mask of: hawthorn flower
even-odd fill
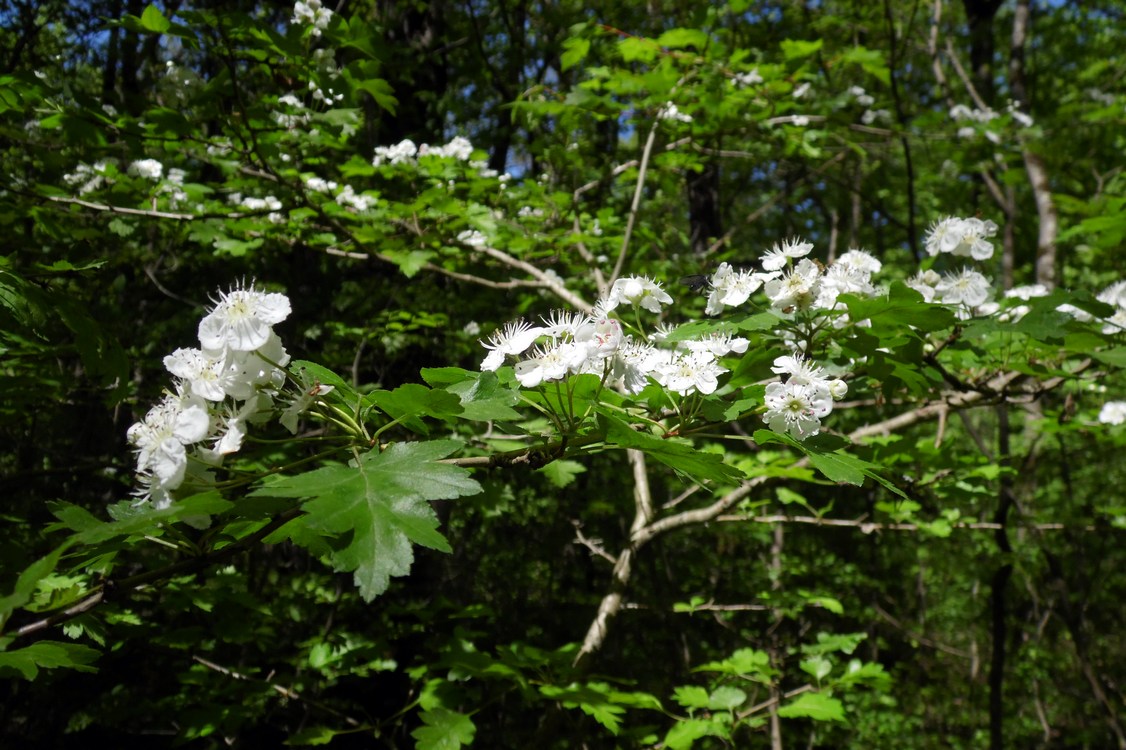
[[[549,348],[537,347],[533,352],[531,358],[518,362],[515,366],[515,377],[525,389],[535,387],[542,383],[563,379],[573,368],[577,369],[586,359],[586,352],[584,348],[572,342],[565,342]]]
[[[928,269],[929,270],[919,272],[914,276],[906,281],[906,285],[922,294],[925,302],[930,303],[935,301],[936,291],[938,284],[942,281],[942,277],[935,271]]]
[[[737,337],[729,333],[715,332],[701,339],[682,341],[679,346],[690,351],[708,352],[714,357],[718,358],[733,352],[739,354],[745,353],[749,345],[749,340],[743,337]]]
[[[188,459],[185,446],[199,442],[207,437],[211,424],[211,417],[202,398],[179,389],[176,393],[167,394],[163,400],[149,411],[141,422],[136,423],[128,429],[127,438],[137,449],[137,472],[148,478],[150,491],[169,491],[177,488],[183,481]]]
[[[882,268],[882,262],[869,253],[863,250],[857,249],[851,249],[838,257],[834,263],[834,267],[841,266],[857,269],[863,273],[868,274],[878,273]]]
[[[686,123],[692,122],[692,116],[685,113],[681,113],[678,108],[674,103],[670,102],[660,109],[657,116],[659,120],[673,120]]]
[[[155,181],[160,180],[163,172],[163,165],[158,161],[154,159],[144,159],[132,162],[127,170],[129,174]]]
[[[605,316],[591,319],[579,326],[573,337],[574,342],[585,349],[586,355],[584,359],[592,363],[600,361],[612,356],[617,350],[623,337],[620,321]]]
[[[1123,424],[1126,420],[1126,401],[1112,401],[1105,403],[1101,409],[1098,417],[1098,421],[1103,424],[1118,425]]]
[[[768,409],[762,418],[772,430],[780,434],[787,433],[796,439],[801,440],[819,433],[821,426],[821,418],[828,415],[832,409],[832,398],[828,389],[822,390],[810,384],[802,384],[790,381],[786,383],[771,383],[766,386],[765,404]]]
[[[655,366],[669,354],[669,350],[659,350],[648,344],[636,342],[627,338],[618,348],[612,361],[609,379],[614,382],[619,383],[621,388],[627,393],[635,395],[641,392],[649,382],[649,377]]]
[[[324,7],[321,0],[299,0],[295,4],[291,20],[292,24],[307,23],[312,26],[311,32],[312,36],[320,36],[323,30],[327,28],[334,11]]]
[[[675,354],[657,366],[653,375],[654,379],[667,389],[685,396],[695,392],[707,395],[713,393],[718,386],[718,376],[729,371],[718,364],[711,352],[701,351],[690,351]]]
[[[955,217],[947,217],[934,224],[928,233],[925,244],[927,252],[933,256],[943,253],[948,253],[956,256],[971,257],[976,260],[986,260],[993,256],[993,245],[986,240],[995,234],[998,228],[994,222],[987,220],[983,221],[973,217],[964,219]]]
[[[272,326],[284,320],[291,312],[290,300],[284,294],[263,292],[252,288],[236,288],[224,294],[220,293],[220,300],[206,317],[200,322],[198,332],[203,349],[214,350],[253,351],[265,345],[270,338]]]
[[[981,274],[968,268],[964,268],[960,273],[946,273],[936,286],[935,291],[937,300],[945,304],[960,305],[972,309],[985,303],[989,296],[991,289],[988,279]]]
[[[789,376],[788,382],[800,385],[815,385],[826,382],[825,373],[823,368],[805,359],[804,355],[796,354],[777,357],[774,361],[771,370],[777,374],[784,374]]]
[[[781,277],[766,282],[764,289],[773,306],[785,313],[795,310],[805,310],[812,306],[820,291],[821,279],[821,269],[810,259],[803,259],[799,264]]]
[[[777,271],[782,269],[792,260],[803,258],[813,249],[813,244],[794,238],[779,245],[775,245],[772,249],[762,256],[761,263],[764,269],[770,271]]]
[[[717,315],[722,312],[725,306],[737,306],[746,302],[750,295],[759,289],[763,282],[774,277],[774,273],[763,274],[742,270],[736,271],[727,262],[720,264],[710,281],[712,287],[705,310],[706,315]]]
[[[481,342],[484,347],[490,351],[481,365],[482,371],[496,371],[503,363],[506,355],[518,355],[530,348],[538,337],[547,332],[543,327],[535,327],[523,320],[511,321],[500,331],[493,334],[487,342]]]
[[[377,147],[374,149],[375,153],[372,163],[374,167],[379,167],[386,163],[394,165],[412,161],[418,153],[418,149],[415,143],[409,139],[405,139],[398,144],[388,147]]]
[[[608,312],[614,309],[622,302],[643,308],[652,313],[659,314],[663,305],[671,304],[673,300],[671,296],[663,290],[659,283],[646,277],[640,276],[630,276],[616,280],[608,295],[600,306],[601,310]]]
[[[191,348],[180,348],[164,358],[163,362],[169,372],[189,384],[192,393],[209,401],[220,402],[228,395],[223,383],[228,374],[227,370],[226,351],[207,351]]]
[[[1034,298],[1048,296],[1049,290],[1043,284],[1034,284],[1023,286],[1015,287],[1005,291],[1004,295],[1005,299],[1017,299],[1028,301]],[[1029,305],[1017,305],[1006,311],[1000,316],[1000,320],[1015,322],[1024,317],[1030,310]]]

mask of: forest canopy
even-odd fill
[[[0,745],[33,749],[75,746],[419,748],[1126,748],[1126,644],[1122,632],[1126,462],[1126,230],[1124,5],[1014,0],[574,3],[188,0],[0,0],[0,426],[4,549],[0,556]]]

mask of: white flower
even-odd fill
[[[811,89],[811,84],[808,82],[803,82],[793,90],[792,95],[793,99],[799,99],[804,97]]]
[[[790,261],[805,257],[813,248],[812,244],[795,237],[785,242],[781,245],[776,245],[769,251],[762,256],[761,261],[762,266],[765,270],[772,271],[780,270],[788,265]]]
[[[320,36],[323,29],[327,28],[333,14],[331,10],[322,6],[321,0],[299,0],[295,4],[291,24],[307,23],[312,26],[311,35]]]
[[[164,365],[171,374],[182,379],[189,384],[192,393],[209,401],[222,401],[227,395],[223,382],[227,373],[225,351],[204,351],[192,348],[180,348],[164,358]]]
[[[372,163],[377,168],[386,162],[395,165],[413,160],[418,152],[416,145],[410,139],[406,139],[391,147],[375,147],[375,156]]]
[[[790,123],[797,127],[804,127],[808,125],[810,121],[809,117],[805,115],[794,115],[790,117]]]
[[[859,270],[867,274],[878,273],[882,268],[882,262],[869,253],[863,250],[857,249],[851,249],[838,257],[833,265],[838,266],[848,266]]]
[[[949,273],[945,274],[935,288],[937,300],[945,304],[962,305],[968,308],[974,308],[985,303],[992,291],[988,279],[981,274],[968,268],[964,268],[959,274]]]
[[[225,294],[220,293],[220,300],[206,317],[199,324],[199,339],[204,350],[253,351],[266,344],[272,331],[271,326],[284,320],[291,311],[290,301],[284,294],[263,292],[252,288],[235,288]]]
[[[487,245],[488,241],[484,234],[477,230],[464,230],[457,235],[457,241],[469,246],[479,248]]]
[[[765,280],[771,279],[777,274],[771,273],[756,273],[745,270],[735,271],[727,262],[720,264],[710,281],[712,289],[705,310],[706,315],[717,315],[722,312],[725,306],[737,306],[745,303],[751,294],[758,290]]]
[[[926,251],[933,256],[943,253],[949,253],[957,256],[970,257],[976,260],[986,260],[993,256],[993,245],[986,240],[995,234],[998,228],[994,222],[981,220],[974,217],[963,219],[952,216],[941,220],[931,227],[925,242]]]
[[[128,169],[129,174],[156,181],[161,178],[163,170],[163,166],[159,161],[152,159],[144,159],[133,162]]]
[[[296,434],[299,415],[305,411],[321,396],[334,391],[334,386],[326,385],[317,383],[311,387],[303,390],[290,404],[281,415],[279,422],[292,434]]]
[[[468,161],[472,155],[473,149],[473,145],[467,138],[460,136],[456,136],[450,142],[440,147],[430,146],[425,144],[418,149],[418,156],[428,155],[442,157],[454,158],[461,161]]]
[[[131,426],[127,433],[127,438],[137,449],[137,472],[143,475],[151,476],[150,487],[162,490],[173,490],[182,483],[187,464],[186,446],[203,440],[208,434],[212,421],[203,398],[180,391],[174,394],[167,394],[163,400],[149,411],[143,420]]]
[[[848,391],[848,385],[843,379],[835,379],[828,382],[828,389],[831,396],[834,401],[838,401],[844,398]]]
[[[745,87],[760,84],[764,80],[756,67],[747,73],[736,73],[733,78],[735,85],[739,87]]]
[[[586,355],[583,360],[589,361],[600,361],[613,355],[617,350],[623,337],[620,321],[607,317],[600,317],[587,321],[574,332],[574,342],[585,348]]]
[[[577,369],[586,360],[586,349],[572,342],[566,342],[547,349],[538,348],[533,351],[531,358],[517,363],[515,367],[515,376],[524,388],[531,388],[537,386],[544,382],[562,380],[573,368]]]
[[[811,385],[804,385],[790,381],[786,383],[772,383],[767,385],[765,398],[766,412],[762,418],[774,432],[790,434],[793,438],[801,440],[819,433],[821,426],[821,419],[832,411],[832,397],[828,389],[820,390]]]
[[[648,383],[649,376],[659,362],[665,360],[670,353],[666,350],[659,350],[649,345],[635,342],[628,338],[618,349],[612,362],[610,380],[621,384],[621,388],[626,392],[635,395],[641,392]]]
[[[824,383],[827,388],[827,381],[823,368],[808,361],[800,354],[796,353],[792,355],[784,355],[775,359],[771,369],[775,374],[785,374],[789,376],[788,382],[797,385],[810,385],[817,386]]]
[[[266,342],[253,352],[235,351],[228,352],[224,388],[229,396],[238,400],[250,399],[255,396],[264,388],[277,390],[285,383],[285,373],[278,367],[284,367],[289,361],[289,356],[276,333],[271,330]]]
[[[660,314],[661,306],[673,303],[672,297],[663,290],[659,283],[646,277],[632,276],[616,280],[607,297],[600,306],[601,310],[608,312],[614,309],[622,302],[643,308],[650,312]]]
[[[728,370],[718,364],[711,352],[695,351],[675,354],[665,362],[660,363],[652,374],[655,380],[667,389],[682,395],[689,395],[695,391],[706,395],[714,392],[718,386],[717,377]]]
[[[764,290],[771,302],[772,306],[786,313],[795,310],[805,310],[812,306],[820,291],[821,272],[818,266],[807,257],[779,279],[773,279],[765,283]]]
[[[1098,421],[1104,424],[1119,425],[1126,422],[1126,401],[1114,401],[1105,403],[1101,409],[1098,417]]]
[[[942,281],[942,277],[935,271],[928,269],[929,270],[919,272],[914,276],[906,281],[906,285],[922,294],[925,302],[929,303],[934,302],[936,294],[936,287]]]
[[[541,327],[535,327],[523,320],[509,322],[501,331],[493,333],[488,342],[481,342],[484,347],[490,351],[481,365],[482,371],[496,371],[503,363],[506,355],[517,355],[522,353],[532,346],[538,337],[545,334],[546,330]]]
[[[678,107],[673,103],[669,102],[659,111],[657,117],[661,120],[673,120],[686,123],[692,122],[692,116],[679,111]]]
[[[868,296],[875,294],[875,288],[871,283],[868,272],[850,264],[838,262],[829,268],[822,277],[820,291],[814,306],[823,309],[831,310],[837,307],[837,299],[840,294],[847,293]]]
[[[699,351],[706,352],[716,358],[721,357],[733,352],[739,354],[745,353],[749,345],[749,340],[743,337],[737,337],[729,333],[715,332],[699,340],[689,340],[680,342],[677,347],[692,351]]]

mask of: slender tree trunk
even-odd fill
[[[1058,213],[1052,196],[1046,167],[1041,157],[1032,151],[1027,144],[1021,153],[1035,201],[1039,222],[1039,226],[1035,266],[1035,281],[1049,288],[1055,286],[1057,278],[1056,244],[1059,228]],[[1009,72],[1010,86],[1017,106],[1023,111],[1028,111],[1030,107],[1029,94],[1026,77],[1025,54],[1031,20],[1030,0],[1018,0],[1014,13]]]

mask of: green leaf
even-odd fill
[[[808,718],[818,721],[844,721],[844,708],[839,700],[823,693],[806,692],[800,695],[793,701],[778,709],[778,714],[785,718]]]
[[[859,486],[863,484],[865,475],[863,470],[865,462],[847,454],[837,453],[810,453],[809,458],[814,467],[830,480],[836,482],[843,482]]]
[[[79,644],[51,641],[41,641],[17,650],[0,653],[0,669],[5,668],[17,670],[25,679],[32,681],[37,677],[40,669],[68,668],[83,672],[97,672],[96,668],[90,666],[101,654],[96,650]]]
[[[343,546],[331,554],[335,569],[353,572],[362,597],[369,602],[387,589],[390,577],[406,575],[413,561],[412,542],[447,553],[450,549],[445,539],[436,529],[439,521],[427,501],[460,497],[480,493],[481,486],[461,467],[436,462],[461,447],[453,439],[424,442],[394,444],[382,453],[368,453],[360,458],[358,465],[325,467],[296,476],[284,478],[251,493],[258,496],[310,498],[304,505],[307,528],[325,535],[351,535],[342,537]]]
[[[697,447],[674,438],[661,438],[647,433],[635,431],[619,420],[602,412],[601,416],[606,426],[606,442],[622,448],[636,448],[693,480],[700,482],[710,480],[720,483],[734,483],[745,477],[738,469],[725,463],[721,455],[699,451]]]
[[[714,691],[709,697],[707,707],[718,710],[731,710],[743,704],[747,699],[747,695],[744,691],[732,686],[721,686]]]
[[[832,664],[829,660],[820,655],[804,660],[800,664],[800,668],[819,682],[831,673],[832,669]]]
[[[714,720],[689,718],[676,723],[669,731],[665,738],[664,747],[670,750],[686,750],[692,746],[696,740],[708,736],[726,738],[730,736],[728,728]]]
[[[679,686],[674,690],[673,697],[678,704],[688,709],[707,708],[709,703],[709,696],[706,690],[700,686],[690,685],[692,686]]]
[[[697,29],[675,28],[662,33],[655,42],[664,48],[675,49],[694,48],[702,51],[707,47],[709,39],[706,33]]]
[[[476,728],[469,716],[441,707],[435,707],[421,713],[420,717],[424,725],[411,732],[411,736],[417,740],[415,747],[419,750],[455,750],[473,743]]]
[[[460,399],[455,395],[446,391],[430,389],[420,384],[406,384],[392,391],[377,391],[370,394],[365,398],[365,403],[377,406],[398,422],[409,429],[424,435],[429,434],[429,429],[419,418],[426,417],[447,420],[461,413],[462,409]]]
[[[870,320],[879,327],[890,327],[899,328],[908,325],[926,332],[943,330],[952,326],[956,320],[954,312],[946,306],[924,303],[921,294],[899,281],[892,283],[887,297],[866,298],[851,294],[841,294],[838,299],[846,305],[851,321]]]
[[[787,39],[781,41],[780,47],[784,57],[787,61],[808,57],[819,51],[823,45],[822,39],[810,40],[793,40]]]
[[[159,34],[162,34],[170,29],[172,24],[155,5],[150,4],[144,10],[140,18],[141,25],[144,30]]]
[[[570,460],[556,460],[537,470],[545,476],[552,485],[558,488],[563,488],[573,483],[577,475],[586,471],[586,467],[581,463]]]
[[[301,730],[292,735],[284,744],[288,746],[314,746],[327,745],[332,741],[334,737],[342,733],[326,727],[310,727]]]
[[[562,70],[567,70],[585,59],[589,51],[591,44],[589,39],[575,37],[571,37],[563,41],[563,52],[560,57]]]
[[[1126,367],[1126,347],[1116,347],[1107,350],[1091,352],[1091,356],[1103,363],[1117,367]]]
[[[725,674],[743,676],[759,682],[768,682],[774,671],[769,665],[769,656],[766,652],[748,648],[738,650],[725,660],[707,663],[695,668],[693,671],[704,671],[719,672]]]

